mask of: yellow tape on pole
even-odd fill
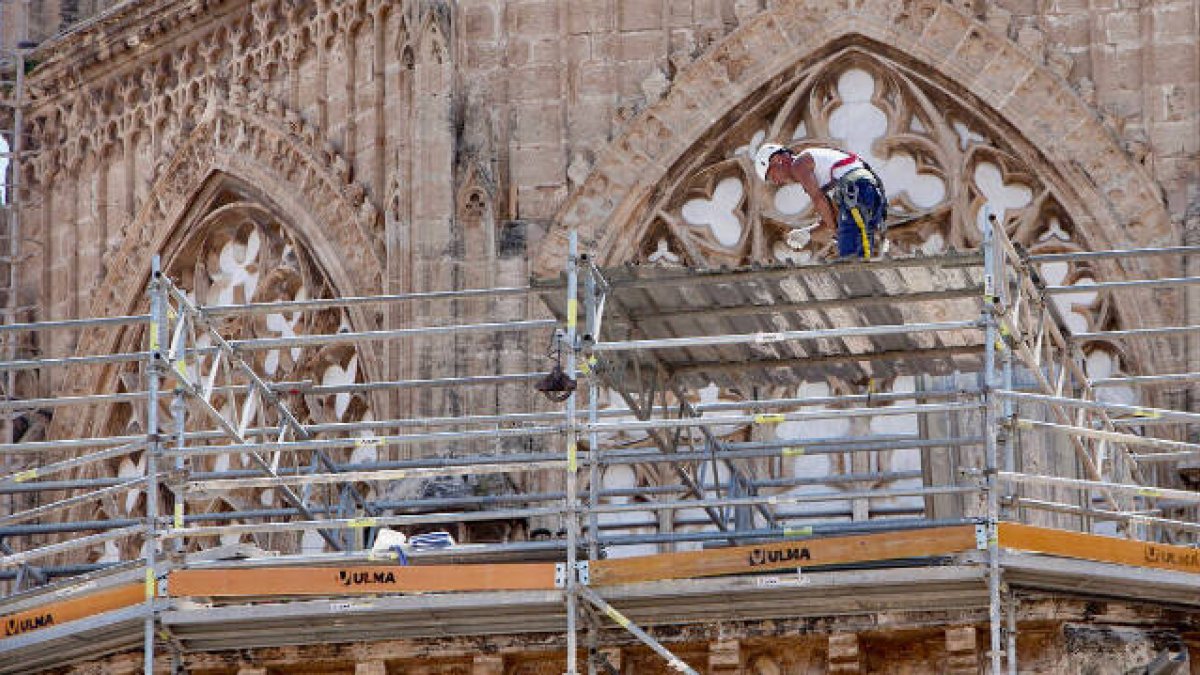
[[[610,606],[607,606],[605,612],[611,619],[623,628],[627,628],[630,624],[630,620],[614,608]]]
[[[16,473],[13,477],[13,482],[20,483],[35,480],[38,475],[38,468],[33,468]]]
[[[376,526],[378,523],[378,518],[364,517],[362,518],[354,518],[349,520],[347,524],[349,528],[367,528]]]
[[[184,529],[184,504],[181,502],[174,505],[174,527],[177,529]]]
[[[576,473],[578,466],[577,457],[578,453],[577,444],[573,442],[568,445],[567,451],[568,465],[568,471],[571,473]]]
[[[806,449],[802,446],[790,446],[782,448],[781,453],[782,457],[788,457],[801,456],[806,454]]]
[[[156,576],[154,568],[146,568],[145,573],[145,597],[148,599],[156,597]]]
[[[786,419],[785,415],[781,414],[759,414],[754,416],[754,423],[759,424],[775,424],[784,422]]]
[[[578,303],[577,299],[572,298],[568,300],[567,309],[567,323],[568,329],[573,329],[577,326]]]

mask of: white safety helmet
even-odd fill
[[[760,179],[765,181],[771,157],[776,153],[783,150],[787,150],[786,146],[768,143],[760,146],[755,156],[754,161],[755,169],[757,174]]]

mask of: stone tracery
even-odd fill
[[[290,301],[329,296],[333,289],[304,242],[269,210],[252,202],[232,201],[214,209],[194,227],[190,235],[166,263],[165,269],[195,303],[205,306],[252,302]],[[246,353],[248,366],[276,381],[305,382],[331,386],[351,384],[364,380],[356,348],[336,345],[317,348],[293,347]],[[279,337],[349,330],[348,318],[341,309],[305,312],[227,316],[213,327],[226,338]],[[370,402],[360,394],[338,392],[287,397],[286,403],[304,424],[371,420]],[[188,501],[188,512],[210,513],[276,506],[277,495],[273,487],[220,493],[200,501]],[[238,395],[237,390],[217,391],[210,402],[227,420],[258,419],[277,426],[281,419],[261,402]],[[193,458],[193,471],[221,471],[255,468],[244,452]],[[113,431],[140,432],[145,423],[139,407],[126,404],[115,408],[108,424]],[[294,535],[274,535],[255,542],[268,549],[291,550],[299,546],[320,550],[325,542],[308,535],[299,545]],[[108,505],[108,517],[135,517],[144,513],[146,501],[135,491],[128,499]],[[120,461],[116,474],[127,479],[146,474],[144,452]],[[198,382],[212,371],[214,356],[202,354],[187,363],[188,377]],[[357,449],[332,452],[335,461],[375,461],[377,455]],[[269,458],[275,470],[293,468],[307,460],[294,452]],[[160,432],[170,434],[172,419],[164,404],[160,413]],[[135,390],[142,377],[135,365],[123,378]],[[202,419],[204,414],[194,401],[189,406],[189,417]],[[198,348],[213,344],[203,333],[196,338]],[[101,556],[114,559],[119,551],[110,545]],[[238,536],[222,537],[222,543],[236,543]],[[204,541],[192,541],[191,548],[204,548]]]
[[[754,176],[751,159],[761,143],[831,144],[860,154],[880,173],[888,189],[894,226],[889,232],[893,254],[933,254],[978,246],[985,214],[993,213],[1002,221],[1010,237],[1033,253],[1088,250],[1089,244],[1057,198],[1054,183],[1041,177],[999,139],[1006,137],[977,114],[956,105],[955,98],[885,57],[868,55],[852,47],[826,59],[819,66],[790,75],[763,96],[765,102],[706,144],[705,154],[683,161],[662,182],[667,186],[643,212],[642,221],[630,229],[644,234],[637,246],[636,262],[657,265],[688,265],[700,268],[768,262],[807,263],[833,256],[830,233],[813,229],[816,217],[806,194],[797,186],[772,187]],[[915,449],[884,452],[794,458],[780,466],[784,475],[810,477],[869,472],[921,475],[921,453]],[[776,430],[778,437],[801,439],[866,434],[909,434],[917,431],[918,420],[912,416],[878,418],[861,424],[836,420],[795,429],[785,423]],[[1096,293],[1085,290],[1053,298],[1073,332],[1100,330],[1120,321],[1115,308]],[[1100,376],[1129,367],[1129,358],[1111,345],[1085,345],[1089,367]],[[1095,278],[1087,264],[1049,264],[1042,270],[1048,284],[1088,286]],[[801,386],[800,396],[864,393],[859,386],[833,380]],[[921,509],[921,499],[903,498],[853,507],[855,520],[879,507]],[[913,392],[919,383],[909,377],[875,384],[877,391]],[[808,509],[837,511],[846,502],[808,502]],[[899,487],[920,484],[920,478],[895,478],[883,482]],[[1109,399],[1135,400],[1135,391],[1108,392]],[[855,482],[834,489],[857,489],[864,484]],[[711,476],[713,486],[724,478]]]
[[[894,225],[891,234],[895,251],[933,253],[976,246],[979,238],[978,222],[988,208],[1002,218],[1014,239],[1029,247],[1043,247],[1047,231],[1075,246],[1085,247],[1055,197],[1052,187],[1035,178],[1010,151],[988,139],[1001,136],[987,131],[987,125],[970,112],[953,107],[951,98],[882,57],[870,57],[852,48],[831,59],[814,73],[800,73],[766,96],[776,101],[758,107],[763,111],[730,127],[702,160],[689,162],[672,183],[680,187],[665,193],[648,211],[650,221],[639,229],[648,233],[638,255],[643,262],[664,260],[669,252],[700,268],[765,260],[801,262],[831,256],[829,232],[808,232],[816,217],[806,194],[795,184],[776,189],[755,179],[751,170],[751,157],[761,142],[787,141],[798,147],[828,143],[860,154],[879,172],[888,189]]]

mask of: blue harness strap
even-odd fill
[[[851,171],[839,180],[833,195],[838,212],[837,234],[839,257],[871,258],[874,238],[884,217],[886,206],[873,174],[864,169]]]

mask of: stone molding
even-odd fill
[[[336,3],[326,0],[258,0],[252,3],[233,3],[226,0],[195,0],[186,3],[158,0],[122,5],[116,12],[101,16],[69,34],[69,39],[50,41],[31,58],[39,64],[28,80],[30,103],[27,119],[34,139],[42,146],[29,175],[31,185],[44,185],[61,172],[76,174],[91,157],[103,158],[140,133],[152,134],[161,155],[169,156],[173,144],[188,134],[194,121],[213,100],[231,98],[237,90],[263,91],[262,81],[281,67],[293,66],[309,55],[386,20],[393,13],[404,14],[397,53],[419,43],[430,30],[447,34],[450,16],[443,0],[414,0],[398,6],[387,0],[358,0]]]
[[[140,296],[145,276],[131,277],[128,271],[144,268],[151,255],[159,253],[193,199],[214,172],[230,174],[253,184],[262,179],[294,186],[292,196],[317,227],[302,232],[309,239],[317,258],[325,265],[340,293],[363,293],[380,287],[384,254],[378,216],[361,186],[352,181],[344,159],[330,150],[318,151],[312,144],[317,136],[296,118],[281,119],[236,107],[214,109],[191,135],[156,182],[133,222],[129,225],[120,249],[108,260],[109,275],[91,306],[91,315],[100,316],[116,311],[130,311]],[[276,192],[273,196],[283,199],[287,194]]]

